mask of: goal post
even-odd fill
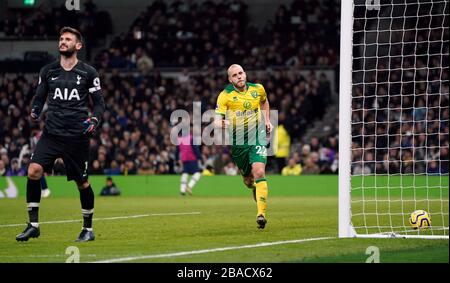
[[[416,1],[396,0],[355,0],[341,2],[339,113],[339,237],[394,237],[440,239],[449,239],[449,208],[449,67],[449,0],[420,0]],[[431,227],[424,229],[412,229],[409,223],[409,214],[418,209],[426,210],[431,217]]]
[[[339,237],[352,237],[356,235],[351,223],[351,108],[352,86],[352,47],[353,5],[352,1],[341,1],[340,57],[339,84],[339,171]]]

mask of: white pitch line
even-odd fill
[[[6,255],[4,256],[0,255],[0,258],[19,258],[17,257],[24,258],[49,258],[68,257],[67,255],[61,254],[55,254],[53,255],[19,255],[21,256],[13,255]],[[95,254],[82,254],[81,257],[97,257],[97,255]]]
[[[160,254],[129,257],[116,258],[104,260],[95,261],[91,263],[111,263],[122,262],[145,259],[164,258],[183,256],[201,254],[224,251],[244,249],[263,247],[279,245],[287,244],[291,244],[315,241],[333,239],[336,237],[320,237],[318,238],[309,238],[305,239],[291,240],[272,242],[261,243],[248,245],[238,246],[234,246],[219,248],[199,250],[181,252],[173,253]]]
[[[95,221],[102,220],[114,220],[121,219],[140,218],[144,217],[161,216],[167,216],[188,215],[197,215],[202,213],[200,212],[187,212],[185,213],[160,213],[146,214],[138,215],[122,216],[114,217],[100,218],[96,218],[92,219]],[[80,222],[83,220],[81,219],[78,219],[74,220],[65,220],[55,221],[39,222],[39,224],[52,224],[65,223]],[[2,227],[13,227],[22,226],[26,225],[22,223],[20,224],[10,224],[0,225],[0,229]]]

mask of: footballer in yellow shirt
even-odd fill
[[[216,125],[225,128],[230,128],[232,137],[231,153],[231,157],[240,170],[244,182],[247,187],[252,189],[254,197],[257,203],[257,220],[258,228],[264,229],[267,222],[266,218],[266,214],[268,190],[267,181],[265,177],[265,166],[267,162],[267,150],[265,142],[266,134],[270,133],[273,127],[271,123],[269,114],[270,108],[266,93],[262,85],[247,82],[246,73],[240,65],[234,64],[228,68],[228,79],[230,83],[219,95],[217,99],[216,114]],[[263,117],[265,123],[259,123]]]

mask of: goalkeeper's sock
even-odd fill
[[[79,189],[80,195],[80,200],[82,209],[83,221],[83,227],[86,228],[92,228],[92,223],[94,208],[94,194],[91,186],[89,184],[89,187],[81,189]]]
[[[186,188],[189,175],[186,173],[182,173],[181,178],[180,191],[183,195],[186,192]]]
[[[26,195],[28,212],[29,217],[29,221],[34,227],[38,227],[38,218],[39,206],[41,198],[41,187],[40,180],[35,180],[28,178],[27,183]]]
[[[255,181],[256,191],[256,197],[258,212],[257,216],[262,215],[265,217],[267,205],[268,189],[267,182],[265,178],[262,178]]]
[[[188,187],[192,189],[199,180],[201,176],[201,173],[198,172],[194,174],[189,182]]]

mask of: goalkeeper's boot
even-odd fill
[[[83,228],[76,242],[82,242],[93,241],[95,238],[94,234],[92,230],[89,230],[85,228]]]
[[[256,221],[258,225],[258,229],[264,229],[267,222],[267,221],[263,215],[262,214],[257,216],[257,220]]]
[[[28,241],[29,238],[36,238],[40,236],[40,231],[39,227],[35,227],[28,223],[28,224],[24,231],[18,235],[16,236],[16,240],[19,241]]]

